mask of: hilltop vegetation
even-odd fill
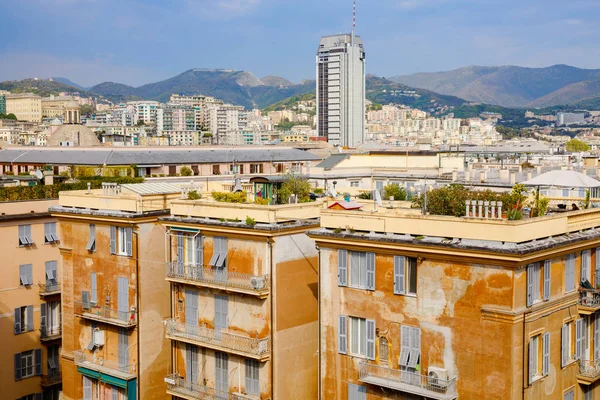
[[[26,79],[19,81],[8,81],[0,82],[0,90],[7,90],[13,93],[33,93],[45,97],[52,95],[58,95],[62,92],[73,93],[79,93],[84,94],[86,92],[72,86],[55,81],[36,79]]]

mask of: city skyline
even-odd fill
[[[63,76],[87,87],[105,81],[114,81],[135,86],[164,79],[191,68],[231,68],[253,72],[256,76],[278,75],[296,82],[302,79],[313,79],[314,44],[321,36],[350,31],[352,22],[352,2],[335,0],[317,3],[312,0],[300,4],[287,1],[261,0],[222,0],[209,6],[203,1],[175,2],[166,7],[158,2],[116,4],[112,2],[61,0],[48,1],[32,0],[20,2],[9,0],[0,19],[0,33],[13,39],[0,44],[0,80]],[[481,4],[468,0],[393,1],[385,0],[375,6],[358,1],[358,32],[369,50],[368,73],[384,76],[453,69],[468,65],[515,65],[537,67],[563,63],[584,68],[600,66],[600,55],[593,41],[600,33],[600,28],[592,22],[600,7],[597,2],[582,0],[565,3],[556,1],[499,2],[494,1]],[[202,50],[190,52],[190,45]],[[101,26],[95,23],[100,19],[106,21]]]

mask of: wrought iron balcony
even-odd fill
[[[184,398],[190,400],[203,399],[246,400],[249,398],[240,396],[236,394],[217,390],[213,388],[196,383],[192,383],[187,381],[177,374],[172,374],[164,378],[167,388],[167,393],[170,395]]]
[[[264,298],[268,296],[269,292],[269,279],[268,275],[258,276],[236,272],[222,272],[217,269],[211,268],[205,268],[200,265],[186,264],[175,262],[166,262],[166,272],[167,280],[194,285],[219,289],[227,291],[248,294]]]
[[[600,360],[585,360],[581,359],[583,360],[579,360],[579,372],[577,377],[579,383],[589,385],[594,383],[600,376]]]
[[[89,353],[84,350],[79,351],[74,351],[74,361],[77,366],[126,380],[136,379],[136,364],[129,364],[125,365],[113,360],[107,360],[96,353]]]
[[[50,282],[46,281],[48,282],[42,284],[42,283],[38,284],[39,288],[39,296],[44,297],[59,294],[61,293],[61,287],[60,282]]]
[[[408,372],[368,363],[363,361],[360,365],[359,380],[365,383],[382,387],[427,398],[442,400],[453,400],[458,397],[456,387],[456,378],[445,380],[415,373]]]
[[[263,361],[268,359],[270,354],[270,338],[255,338],[199,326],[188,325],[172,319],[166,321],[166,332],[168,337],[173,340],[178,340],[217,350],[241,355],[245,357],[257,359]]]
[[[56,368],[54,369],[49,369],[47,374],[41,376],[41,385],[44,387],[52,386],[58,384],[62,383],[62,376],[61,371]]]
[[[88,303],[85,304],[81,301],[76,300],[74,303],[74,314],[86,319],[97,321],[122,327],[133,327],[137,325],[137,312],[132,308],[128,311],[122,311],[108,307],[110,306],[102,306],[98,304]]]
[[[62,324],[58,324],[60,325],[57,327],[46,326],[42,325],[40,329],[40,340],[43,341],[49,341],[53,340],[60,339],[62,335]]]
[[[585,314],[591,314],[600,309],[600,289],[588,289],[581,287],[579,289],[580,296],[579,301],[579,306],[580,313]]]

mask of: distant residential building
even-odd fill
[[[322,37],[319,46],[316,59],[317,73],[317,126],[318,136],[327,138],[327,141],[335,145],[355,147],[364,141],[365,127],[365,54],[361,38],[353,34],[346,34]]]
[[[20,120],[34,122],[40,122],[42,118],[42,114],[41,97],[31,93],[24,93],[20,94],[10,94],[5,96],[6,106],[6,114],[13,114]]]
[[[583,124],[585,121],[585,114],[583,113],[567,113],[559,112],[557,115],[557,124],[560,125]]]
[[[0,114],[6,114],[6,94],[0,94]]]
[[[218,144],[224,143],[227,141],[226,137],[231,134],[244,130],[247,126],[248,122],[248,114],[244,107],[225,104],[216,104],[208,107],[207,127],[213,135],[213,143]]]
[[[160,107],[160,103],[155,101],[134,101],[126,103],[134,107],[137,117],[137,119],[142,121],[146,124],[157,124],[157,111]]]

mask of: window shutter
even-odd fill
[[[33,283],[33,277],[32,268],[32,264],[28,264],[26,265],[27,269],[27,274],[29,285],[32,285]]]
[[[44,399],[42,397],[42,393],[36,393],[35,396],[35,400],[40,400]]]
[[[565,271],[566,273],[566,292],[574,290],[574,286],[575,274],[574,276],[575,268],[574,266],[575,262],[575,258],[574,254],[569,254],[567,257],[567,262]]]
[[[550,364],[550,333],[548,332],[543,335],[542,340],[542,347],[543,351],[542,358],[542,372],[545,377],[549,374]]]
[[[596,312],[595,314],[594,323],[594,361],[596,361],[600,360],[600,312]]]
[[[91,274],[91,299],[90,301],[95,304],[97,304],[97,273],[93,272]]]
[[[410,346],[411,342],[410,338],[411,332],[411,328],[407,326],[401,326],[401,351],[399,363],[402,366],[408,366],[408,361],[410,353],[411,348]]]
[[[394,294],[405,294],[405,280],[404,276],[405,270],[405,256],[394,256]]]
[[[83,376],[83,400],[92,400],[93,394],[92,380],[86,376]]]
[[[338,286],[347,286],[347,263],[348,261],[347,250],[338,250]]]
[[[86,246],[86,249],[90,251],[94,251],[95,249],[95,224],[90,224],[89,227],[89,238],[88,242]]]
[[[347,318],[344,314],[339,316],[338,331],[338,352],[341,354],[347,354]]]
[[[531,265],[528,265],[526,270],[527,280],[527,305],[528,307],[532,305],[533,303],[534,277],[534,270],[535,266],[533,264],[529,264]]]
[[[534,349],[535,343],[535,342],[533,338],[531,338],[529,344],[529,356],[528,381],[530,385],[531,385],[533,381],[534,371],[534,357],[537,357],[537,354],[534,354],[535,348]]]
[[[544,263],[544,277],[543,296],[545,301],[549,300],[550,298],[551,284],[551,261],[547,259]]]
[[[82,308],[85,309],[89,309],[90,307],[90,292],[86,291],[82,291]]]
[[[185,363],[186,381],[191,382],[192,382],[192,345],[186,343],[185,346],[186,346],[185,351]]]
[[[15,381],[17,381],[21,379],[21,354],[19,353],[15,354],[14,355],[14,371]]]
[[[199,234],[195,236],[194,240],[195,252],[196,266],[201,267],[203,267],[203,245],[202,236]]]
[[[373,253],[367,253],[366,256],[366,289],[371,290],[375,290],[375,254]]]
[[[193,289],[185,289],[185,314],[186,322],[185,320],[186,325],[193,326],[198,326],[198,292]]]
[[[38,376],[42,374],[42,349],[35,349],[34,351],[35,375],[36,376]]]
[[[199,374],[198,367],[198,348],[194,346],[192,346],[191,355],[192,359],[191,360],[191,376],[192,382],[196,384],[198,383]]]
[[[21,333],[21,309],[20,307],[14,309],[14,333],[17,334]]]
[[[127,330],[123,328],[119,328],[118,333],[118,359],[119,367],[125,367],[129,364],[128,345],[128,339]]]
[[[126,241],[126,250],[127,256],[132,256],[133,253],[132,248],[132,228],[127,228],[125,229]]]
[[[569,326],[570,325],[566,324],[562,326],[561,339],[561,367],[565,366],[568,360],[569,356],[569,332],[568,330]]]
[[[27,331],[31,331],[34,329],[33,324],[34,326],[33,319],[33,306],[27,306]]]
[[[591,279],[589,274],[590,270],[590,259],[591,255],[590,250],[586,250],[581,252],[581,274],[580,281],[582,282],[586,280],[590,280]]]
[[[116,226],[112,226],[111,224],[110,229],[110,253],[112,254],[116,254],[116,241],[117,231]]]
[[[366,355],[367,359],[371,360],[375,360],[375,332],[376,334],[375,325],[375,320],[366,319]]]
[[[178,234],[177,237],[177,260],[179,264],[183,264],[184,262],[184,237],[182,234]]]
[[[41,326],[40,327],[42,331],[45,331],[46,326],[47,312],[47,305],[46,303],[42,303],[40,306],[40,324]]]
[[[583,318],[582,320],[581,318],[576,320],[576,335],[575,333],[576,340],[576,353],[575,355],[577,360],[581,359],[581,358],[583,354],[582,349],[583,339],[582,341],[583,325]]]
[[[127,320],[129,313],[129,285],[128,278],[118,277],[118,305],[119,319],[123,320]]]
[[[111,400],[119,400],[119,389],[113,386],[111,389]]]
[[[600,247],[597,247],[595,253],[595,270],[594,283],[594,287],[599,284],[600,284]]]

